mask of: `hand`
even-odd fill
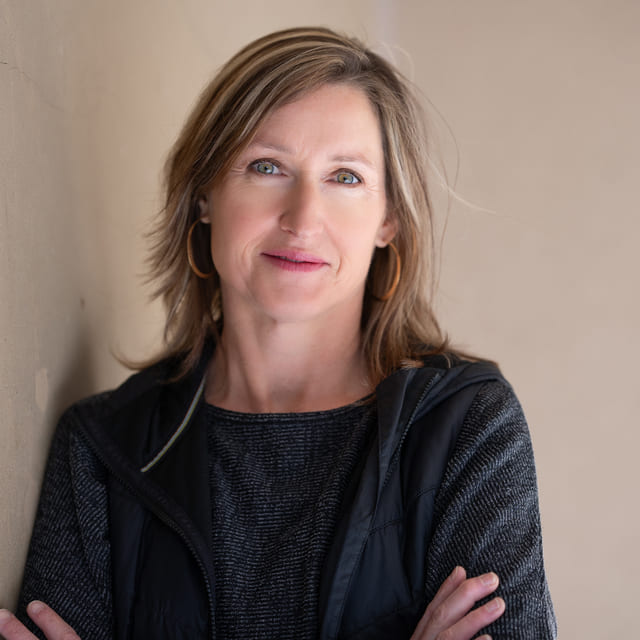
[[[475,610],[470,611],[476,602],[494,592],[500,583],[494,572],[467,579],[465,570],[461,567],[456,567],[442,585],[426,610],[410,640],[469,640],[480,630],[501,616],[505,609],[505,602],[500,598],[495,598]],[[491,640],[490,636],[485,635],[477,640]]]
[[[30,617],[45,634],[48,640],[80,640],[80,638],[68,624],[49,607],[40,601],[32,601],[27,608],[27,612]],[[0,633],[7,640],[38,640],[9,610],[0,610]]]

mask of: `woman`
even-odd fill
[[[50,640],[79,636],[85,638],[472,638],[483,629],[495,638],[552,638],[556,627],[543,569],[534,466],[526,423],[512,391],[493,365],[469,361],[447,348],[426,294],[432,258],[432,221],[425,174],[425,146],[420,113],[406,83],[392,67],[357,42],[324,29],[294,29],[269,35],[247,46],[226,64],[202,95],[168,161],[166,207],[156,229],[151,266],[167,308],[165,353],[117,390],[79,403],[64,415],[54,440],[25,574],[18,617],[38,633],[24,609],[34,599],[27,612]],[[34,637],[7,612],[0,618],[0,630],[9,640]]]

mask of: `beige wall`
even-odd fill
[[[442,271],[441,315],[455,340],[500,361],[522,399],[530,421],[538,463],[548,571],[563,638],[594,639],[631,636],[637,595],[639,524],[635,456],[640,445],[638,377],[640,309],[638,298],[638,185],[640,181],[640,83],[640,4],[623,0],[462,1],[458,0],[299,3],[291,1],[230,3],[200,0],[113,0],[109,2],[0,0],[0,425],[3,445],[0,451],[0,600],[3,605],[14,603],[50,434],[62,407],[83,395],[116,384],[126,373],[109,355],[112,348],[137,356],[149,352],[159,333],[159,311],[146,305],[141,283],[144,245],[140,237],[158,204],[158,180],[162,159],[200,87],[222,61],[248,40],[272,29],[304,23],[328,24],[380,43],[419,84],[454,132],[461,159],[456,191],[476,208],[452,201]],[[436,118],[436,128],[450,173],[455,171],[455,147],[442,119]]]

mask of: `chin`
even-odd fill
[[[300,294],[289,292],[263,298],[261,306],[263,313],[278,322],[287,323],[305,322],[322,319],[341,322],[352,314],[356,323],[360,323],[362,300],[361,296],[336,297],[335,295],[329,295],[325,292],[312,294],[307,292]]]
[[[292,323],[309,321],[326,315],[330,310],[326,304],[322,305],[316,304],[306,300],[305,301],[289,299],[277,302],[272,301],[268,304],[262,305],[262,313],[277,322],[282,323]]]

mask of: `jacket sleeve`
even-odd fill
[[[450,459],[435,504],[435,526],[427,557],[427,595],[430,602],[443,580],[457,564],[463,566],[471,577],[491,570],[497,573],[501,581],[497,594],[505,600],[506,610],[502,617],[482,631],[496,640],[543,640],[556,638],[556,624],[544,570],[536,475],[529,431],[519,403],[510,387],[505,382],[491,382],[483,385],[470,408]]]
[[[23,578],[17,615],[39,639],[45,637],[31,622],[26,613],[26,606],[33,598],[46,602],[73,627],[83,640],[106,640],[112,636],[110,557],[108,535],[107,493],[105,472],[82,438],[73,430],[72,409],[61,421],[52,442]]]

